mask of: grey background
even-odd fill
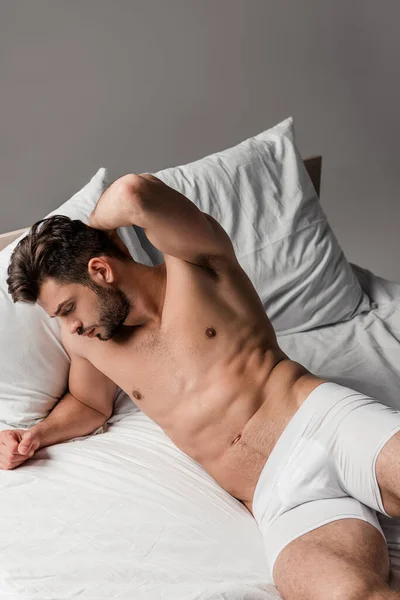
[[[400,37],[398,30],[400,4],[395,0],[167,0],[0,0],[0,178],[0,233],[28,226],[61,204],[87,181],[101,165],[108,168],[112,180],[127,172],[153,171],[191,161],[235,144],[293,114],[295,119],[298,144],[303,157],[320,152],[324,158],[321,200],[326,213],[348,259],[384,277],[400,281],[400,265],[397,234],[400,215],[400,171],[398,146],[400,91],[399,68]]]

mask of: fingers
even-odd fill
[[[19,455],[20,456],[12,455],[7,456],[3,455],[0,455],[0,470],[12,470],[18,467],[25,462],[34,455],[35,451],[31,450],[28,454],[23,456]]]
[[[33,434],[29,431],[27,431],[27,432],[23,434],[22,439],[19,444],[18,447],[18,452],[23,455],[26,455],[32,448],[33,438]]]
[[[18,447],[19,441],[17,437],[17,433],[13,430],[6,430],[1,433],[1,439],[2,443],[6,448],[9,453],[14,453],[18,454]],[[4,449],[1,450],[4,451]]]
[[[33,455],[40,445],[37,437],[30,430],[8,430],[0,432],[0,469],[14,469],[33,456]]]

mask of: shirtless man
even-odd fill
[[[180,449],[202,465],[224,489],[242,502],[255,517],[264,536],[269,565],[280,593],[286,600],[371,600],[400,598],[400,594],[388,587],[389,565],[387,546],[374,511],[400,515],[400,428],[400,414],[361,394],[315,376],[300,364],[290,359],[278,346],[276,335],[253,285],[240,266],[227,232],[210,216],[200,211],[191,201],[152,176],[128,174],[117,180],[103,193],[87,224],[59,216],[37,222],[15,250],[10,260],[8,286],[14,301],[38,302],[50,317],[59,317],[63,343],[70,357],[69,390],[45,420],[26,431],[9,431],[1,433],[1,468],[16,468],[41,447],[93,432],[110,418],[117,386],[125,391],[144,413],[156,422]],[[135,262],[114,230],[133,224],[143,227],[149,240],[164,254],[165,262],[153,268]],[[354,444],[354,427],[358,428]]]

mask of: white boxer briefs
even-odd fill
[[[358,518],[371,524],[383,534],[375,510],[387,514],[384,509],[375,471],[376,460],[380,451],[388,440],[400,429],[400,412],[381,404],[375,399],[351,389],[331,382],[321,384],[311,392],[290,421],[275,445],[262,471],[256,486],[252,506],[253,514],[263,535],[268,562],[272,573],[275,560],[282,549],[293,540],[308,532],[332,521],[348,518]]]

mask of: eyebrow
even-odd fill
[[[73,297],[70,297],[59,304],[56,311],[54,315],[49,318],[53,318],[57,316],[58,316],[62,309],[64,305],[73,300]]]

